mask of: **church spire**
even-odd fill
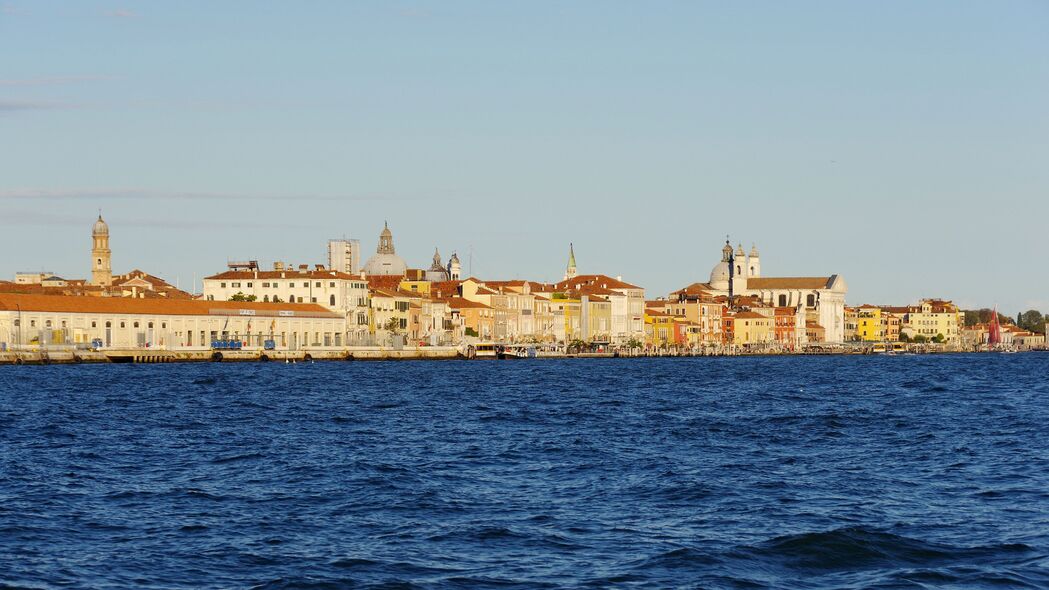
[[[570,247],[568,263],[565,275],[564,280],[569,280],[575,278],[577,275],[577,268],[576,261],[574,253],[574,245],[570,242]]]

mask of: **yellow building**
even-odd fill
[[[736,313],[734,317],[734,343],[738,345],[770,343],[775,341],[774,318],[752,311],[742,311]]]
[[[881,308],[871,305],[863,305],[856,309],[855,318],[856,325],[855,330],[856,339],[865,342],[883,342],[885,339],[885,327],[883,321]]]
[[[959,344],[961,328],[964,324],[964,315],[955,304],[949,301],[930,299],[922,300],[918,305],[909,308],[904,318],[901,333],[907,335],[912,341],[919,336],[929,340],[941,340],[947,344]]]
[[[674,317],[662,311],[652,308],[647,308],[644,314],[645,338],[645,346],[652,348],[656,348],[672,346],[675,340],[675,326]]]

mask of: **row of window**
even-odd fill
[[[260,284],[262,288],[279,288],[280,284],[276,282],[264,282]],[[242,284],[241,282],[232,282],[228,284],[230,288],[241,288]],[[253,288],[254,282],[247,282],[243,284],[245,288]],[[315,288],[322,288],[322,282],[318,281],[313,284]],[[308,281],[300,283],[303,288],[307,288],[310,286]],[[287,285],[288,288],[295,288],[296,284],[295,282],[289,282]],[[364,288],[363,284],[357,284],[355,283],[351,285],[355,288]],[[333,281],[327,285],[331,288],[335,288],[337,283]],[[223,282],[220,282],[220,288],[227,288],[227,283]]]

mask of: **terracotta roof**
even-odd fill
[[[585,285],[592,285],[609,289],[641,289],[641,287],[634,285],[606,275],[594,274],[596,275],[580,275],[571,279],[557,283],[555,287],[561,289],[565,289],[578,288]]]
[[[473,308],[480,308],[491,309],[491,307],[485,304],[468,300],[460,297],[453,297],[444,300],[450,308],[460,309]]]
[[[735,318],[740,319],[772,319],[765,316],[765,315],[750,311],[743,311],[735,313]]]
[[[822,289],[829,288],[833,277],[775,277],[763,278],[751,278],[747,279],[747,289]]]
[[[335,278],[347,280],[360,280],[359,276],[328,269],[324,270],[297,270],[287,269],[282,271],[270,270],[249,271],[245,270],[230,270],[203,278],[206,280],[255,279],[308,278]]]
[[[280,312],[292,312],[298,316],[342,318],[339,314],[332,313],[320,305],[307,304],[245,302],[170,299],[145,299],[121,297],[96,297],[13,294],[0,294],[0,310],[12,311],[16,310],[29,311],[71,313],[94,313],[148,315],[225,315],[243,310],[255,311],[255,315],[278,316]]]
[[[402,276],[381,275],[368,275],[366,278],[369,289],[383,289],[391,291],[398,290],[400,283],[404,280]]]

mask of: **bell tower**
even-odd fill
[[[574,279],[577,275],[577,269],[576,262],[574,254],[574,247],[572,243],[570,243],[570,247],[569,258],[564,277],[564,280],[569,280]]]
[[[97,286],[110,286],[112,282],[111,253],[109,242],[109,228],[99,212],[99,216],[93,227],[92,236],[93,245],[92,250],[92,275],[91,284]]]

